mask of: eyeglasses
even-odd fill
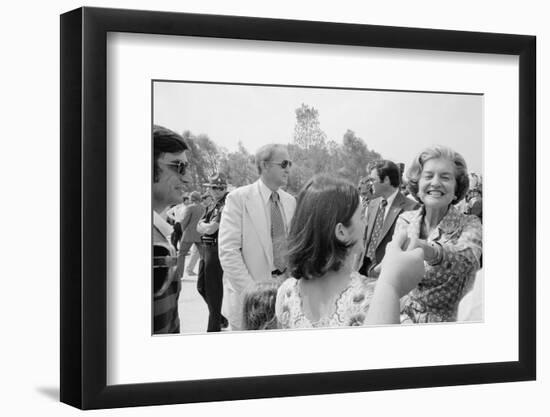
[[[183,176],[185,175],[189,166],[189,162],[179,161],[175,161],[171,163],[167,163],[158,161],[162,164],[167,166],[171,168],[180,175]]]
[[[211,189],[217,191],[221,191],[225,189],[225,187],[221,186],[211,186]]]
[[[288,160],[283,160],[283,161],[279,163],[275,162],[269,161],[271,164],[280,166],[282,169],[286,169],[288,167],[292,167],[292,161]]]

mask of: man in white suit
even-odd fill
[[[258,282],[283,279],[286,273],[285,257],[287,244],[286,239],[296,204],[295,198],[279,188],[287,183],[292,163],[285,145],[264,145],[256,154],[256,163],[260,177],[255,183],[238,188],[227,195],[219,231],[219,257],[224,273],[224,287],[223,312],[228,319],[232,330],[243,330],[243,298],[246,288]]]

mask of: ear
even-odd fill
[[[262,173],[267,169],[268,161],[261,161],[261,167]]]
[[[348,242],[350,239],[350,233],[348,229],[342,223],[338,223],[335,228],[335,235],[338,240],[342,242]]]

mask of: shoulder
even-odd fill
[[[443,220],[452,224],[456,227],[462,226],[467,227],[481,228],[481,222],[477,216],[472,214],[466,214],[461,211],[455,206],[451,205],[447,214]]]
[[[446,215],[441,221],[438,228],[445,234],[449,236],[454,236],[461,239],[472,240],[481,240],[482,226],[481,222],[477,216],[465,214],[459,211],[455,206],[451,206]]]
[[[368,277],[363,275],[358,272],[352,272],[352,278],[350,286],[356,291],[365,293],[365,290],[369,291],[373,291],[376,284],[377,280],[376,278]]]
[[[291,297],[292,295],[295,291],[298,280],[292,277],[291,277],[289,278],[288,278],[282,283],[277,292],[277,299],[283,299]]]
[[[460,213],[458,214],[463,217],[462,222],[464,228],[467,229],[472,229],[481,230],[482,228],[482,224],[478,216],[474,214],[466,214]]]
[[[248,199],[253,189],[254,183],[249,185],[243,186],[235,189],[227,194],[225,198],[225,206],[230,205],[241,205],[244,200]]]
[[[244,198],[252,194],[257,190],[258,186],[257,187],[257,182],[254,182],[254,183],[242,186],[235,189],[227,194],[226,199],[227,200],[231,200]]]
[[[421,205],[415,200],[407,197],[400,192],[399,192],[397,196],[399,199],[401,205],[405,211],[409,211],[418,209]]]
[[[408,210],[403,212],[399,215],[399,218],[405,220],[409,222],[416,217],[420,215],[421,211],[421,207],[419,208],[413,208],[412,210]]]

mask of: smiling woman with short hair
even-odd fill
[[[398,218],[394,235],[406,231],[412,247],[419,247],[423,250],[426,272],[424,277],[417,287],[404,297],[401,302],[401,322],[432,322],[455,321],[459,302],[473,283],[476,271],[480,269],[480,259],[482,251],[482,228],[478,217],[462,214],[455,206],[467,194],[469,183],[466,162],[460,154],[446,147],[437,146],[422,151],[413,161],[407,173],[408,187],[411,193],[422,205],[420,209],[404,213]]]

